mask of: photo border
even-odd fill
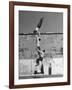
[[[9,86],[10,90],[12,88],[22,88],[37,87],[52,86],[69,85],[70,85],[70,5],[57,4],[53,4],[41,3],[37,3],[23,2],[10,1],[9,4]],[[37,6],[42,7],[50,7],[54,8],[52,7],[57,8],[66,8],[68,10],[67,19],[68,23],[67,21],[67,37],[68,35],[67,40],[67,52],[68,50],[67,57],[67,67],[68,65],[67,70],[67,82],[62,82],[52,83],[48,83],[34,84],[19,85],[14,85],[14,6],[17,6],[15,5],[20,6],[32,6],[39,7]]]

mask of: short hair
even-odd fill
[[[42,51],[45,52],[45,50]]]
[[[41,38],[39,38],[39,41],[41,41]]]

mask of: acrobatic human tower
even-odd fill
[[[45,50],[41,50],[40,43],[41,39],[39,30],[42,25],[42,24],[44,17],[42,17],[39,22],[36,28],[33,32],[34,36],[35,34],[36,42],[36,50],[38,54],[37,53],[38,57],[36,60],[36,66],[37,66],[41,65],[39,64],[42,63],[44,55]],[[37,71],[36,70],[36,74],[38,73],[42,73],[40,74],[44,73],[42,64],[41,67],[41,68],[39,72]]]

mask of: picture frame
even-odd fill
[[[15,88],[23,88],[38,87],[53,86],[70,85],[70,5],[58,4],[40,3],[22,2],[10,1],[9,4],[9,87],[10,89]],[[43,74],[41,73],[34,74],[33,70],[35,61],[32,61],[36,56],[33,56],[29,50],[32,50],[33,48],[32,44],[33,44],[31,40],[32,40],[36,39],[33,37],[37,36],[36,37],[37,39],[38,35],[36,36],[36,32],[31,32],[33,31],[36,26],[34,25],[37,25],[37,29],[40,29],[40,25],[42,21],[41,21],[43,17],[40,19],[40,16],[44,16],[44,18],[46,18],[43,25],[40,31],[41,38],[44,42],[44,38],[46,42],[44,43],[48,42],[47,49],[46,46],[42,46],[43,43],[41,43],[41,48],[45,49],[46,52],[45,57],[49,59],[47,60],[53,59],[53,61],[55,57],[62,58],[60,62],[54,61],[55,64],[61,65],[64,64],[63,65],[63,69],[60,65],[59,70],[58,68],[58,67],[53,66],[54,64],[52,64],[52,65],[51,69],[50,66],[47,70],[49,69],[49,71],[46,75],[45,72],[46,74],[45,70]],[[54,72],[50,70],[53,70],[57,68],[58,70]],[[22,42],[24,42],[24,45],[21,49]],[[23,40],[27,40],[29,37],[29,41],[20,41]],[[46,60],[44,62],[43,61],[44,68],[46,64],[45,65],[44,63],[46,63]],[[57,47],[58,46],[59,46],[62,45],[62,47],[60,50],[59,48],[61,47]],[[39,19],[41,20],[40,21],[38,25],[37,24]],[[55,42],[55,40],[57,44],[57,46],[55,46],[56,44],[54,44]],[[24,61],[24,59],[28,59],[28,61]],[[58,75],[58,73],[62,73],[62,75]],[[49,31],[48,32],[44,31],[44,29]],[[59,30],[57,31],[53,30],[55,29]],[[57,43],[57,37],[59,42]],[[24,65],[26,66],[22,67],[22,64]],[[28,31],[29,29],[32,30],[32,31]],[[48,41],[46,41],[47,37],[48,39]],[[29,70],[30,68],[31,72],[27,70]],[[61,50],[62,53],[59,53]],[[58,48],[59,50],[59,51],[56,49]],[[54,45],[52,47],[51,46],[51,45]],[[31,64],[31,67],[27,67],[30,66]],[[59,40],[62,40],[62,43],[61,41]],[[36,43],[37,45],[39,44],[37,43]],[[27,45],[29,47],[26,47]],[[22,51],[23,52],[23,56],[22,53]],[[30,59],[31,59],[32,59],[31,62]],[[26,51],[23,50],[28,50]],[[54,55],[53,53],[54,50]],[[47,26],[48,24],[48,28]],[[62,28],[62,32],[61,30]],[[21,36],[21,40],[20,38]],[[39,49],[38,47],[37,49]],[[48,53],[47,51],[48,49]],[[32,25],[34,26],[31,26]],[[52,44],[51,43],[52,41]],[[26,46],[25,45],[26,43]],[[25,52],[25,55],[24,53]],[[20,60],[22,61],[19,61]],[[25,71],[22,71],[23,70]],[[45,78],[42,78],[43,77]]]

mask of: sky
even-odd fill
[[[31,11],[19,11],[19,33],[28,33],[33,32],[33,29],[34,31],[36,27],[39,22],[40,18],[43,17],[44,17],[44,19],[41,27],[39,31],[42,33],[48,32],[48,33],[52,32],[50,33],[62,33],[63,31],[63,13],[53,12],[45,12]]]

